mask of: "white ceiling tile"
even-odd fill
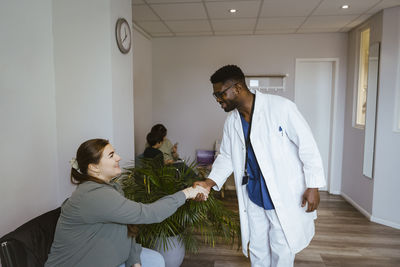
[[[169,3],[181,3],[196,2],[201,3],[201,0],[147,0],[145,1],[149,4],[160,3],[164,4]]]
[[[312,16],[308,18],[301,28],[305,29],[306,28],[317,28],[321,29],[326,28],[341,28],[345,26],[352,21],[358,17],[358,15],[348,15],[344,16]]]
[[[353,28],[349,27],[345,27],[341,29],[340,32],[348,32]]]
[[[165,22],[172,31],[176,33],[181,32],[202,32],[211,31],[211,28],[209,23],[208,20],[187,20],[185,21],[165,21]]]
[[[340,28],[303,28],[298,30],[297,33],[326,33],[339,32]]]
[[[316,7],[320,0],[300,0],[302,1],[296,0],[265,0],[260,14],[261,17],[268,17],[291,16],[308,16],[312,10]]]
[[[196,19],[208,19],[204,8],[201,3],[183,3],[181,4],[152,4],[151,6],[154,10],[161,18],[163,20],[173,20]]]
[[[367,14],[363,15],[357,18],[349,23],[345,25],[345,28],[353,28],[361,24],[365,21],[370,17],[373,15],[371,14]]]
[[[206,31],[208,32],[188,32],[176,33],[176,36],[185,36],[189,37],[191,36],[195,37],[196,36],[209,36],[213,35],[211,31]]]
[[[256,22],[256,19],[230,19],[226,20],[212,20],[212,23],[214,31],[240,31],[253,30]]]
[[[281,17],[279,18],[260,18],[258,22],[256,30],[280,29],[291,29],[295,28],[296,29],[301,25],[306,18],[307,17]]]
[[[137,22],[138,25],[149,34],[156,33],[168,33],[170,32],[168,29],[162,22],[158,21],[144,21],[140,22]]]
[[[216,30],[215,35],[223,36],[227,36],[244,35],[250,35],[254,32],[251,30],[244,30],[240,31],[217,31]]]
[[[400,6],[400,0],[132,0],[132,20],[145,31],[154,37],[189,36],[208,36],[213,34],[208,21],[207,14],[211,20],[215,35],[275,34],[296,33],[333,32],[346,32],[361,24],[373,14],[383,9],[395,6]],[[227,11],[232,8],[238,9],[238,13],[232,14]],[[350,8],[346,10],[339,8],[344,4],[349,4]],[[254,31],[257,14],[260,14],[255,33]],[[259,9],[262,1],[262,10]],[[164,21],[159,21],[160,17]],[[300,29],[297,28],[302,25]]]
[[[134,21],[153,20],[159,20],[159,19],[150,8],[146,5],[133,5],[132,8],[132,18]]]
[[[291,29],[274,29],[260,30],[256,30],[255,33],[256,35],[273,34],[286,34],[295,33],[297,29],[298,28],[293,28]]]
[[[342,15],[361,14],[365,12],[373,6],[377,4],[381,0],[324,0],[318,8],[314,11],[313,15]],[[345,4],[349,5],[349,9],[342,9],[341,6]]]
[[[211,19],[220,19],[249,18],[253,18],[257,17],[260,5],[260,1],[259,0],[255,1],[240,1],[218,2],[210,2],[206,3],[207,10],[209,15]],[[231,9],[235,9],[238,11],[235,13],[230,13],[229,10]]]
[[[132,2],[132,5],[139,4],[145,4],[143,0],[132,0],[131,4]]]
[[[172,37],[175,35],[171,33],[154,33],[150,35],[153,37]]]
[[[399,6],[400,4],[400,0],[383,0],[383,1],[379,3],[379,4],[375,6],[366,13],[370,14],[374,14],[383,9],[390,8],[390,7]]]

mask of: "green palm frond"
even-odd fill
[[[214,197],[214,193],[211,192],[207,201],[203,202],[188,201],[182,206],[171,216],[162,222],[154,224],[139,225],[139,234],[135,239],[144,246],[153,247],[163,245],[165,249],[171,246],[167,238],[171,236],[177,236],[184,242],[186,251],[193,252],[198,252],[199,238],[204,243],[213,247],[218,242],[228,243],[233,245],[236,240],[240,247],[240,230],[238,214],[224,207],[223,203]],[[161,165],[151,160],[143,159],[134,166],[126,168],[119,180],[123,188],[126,197],[137,202],[146,203],[151,203],[163,197],[174,193],[192,185],[194,181],[201,180],[195,173],[196,164],[193,161],[186,165],[182,164],[178,168],[172,165]]]

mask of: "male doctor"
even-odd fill
[[[293,266],[295,255],[309,244],[314,234],[314,222],[319,201],[319,195],[318,188],[325,186],[325,180],[321,157],[309,127],[293,102],[281,97],[257,92],[253,95],[246,86],[244,74],[240,68],[234,65],[228,65],[219,69],[211,76],[210,80],[213,85],[213,95],[225,112],[231,112],[225,121],[220,152],[213,165],[207,180],[195,183],[210,191],[211,187],[218,191],[233,171],[237,193],[241,227],[243,255],[248,255],[248,243],[251,263],[252,267],[280,266],[284,267]]]

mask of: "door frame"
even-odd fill
[[[329,193],[334,194],[340,194],[340,190],[335,192],[332,188],[334,188],[333,184],[336,182],[341,183],[341,176],[335,177],[332,172],[333,172],[332,166],[335,166],[334,161],[337,157],[341,155],[341,148],[337,148],[337,136],[335,135],[335,131],[338,127],[338,123],[336,111],[338,110],[338,94],[339,62],[339,58],[296,58],[295,72],[294,91],[294,101],[295,103],[296,91],[296,72],[298,64],[302,62],[332,62],[332,81],[331,104],[329,130],[329,141],[327,175],[326,179],[327,183],[326,189]]]

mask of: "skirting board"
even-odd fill
[[[348,202],[359,211],[366,217],[371,221],[376,223],[391,227],[396,229],[400,229],[400,225],[396,223],[395,223],[373,216],[359,205],[348,196],[344,193],[342,191],[341,196]]]
[[[376,216],[371,216],[370,220],[373,222],[381,224],[387,226],[397,229],[400,229],[400,224],[394,223],[380,218],[374,217]]]
[[[370,220],[372,215],[364,209],[354,201],[348,196],[344,193],[342,191],[341,196],[354,207],[366,217]]]

